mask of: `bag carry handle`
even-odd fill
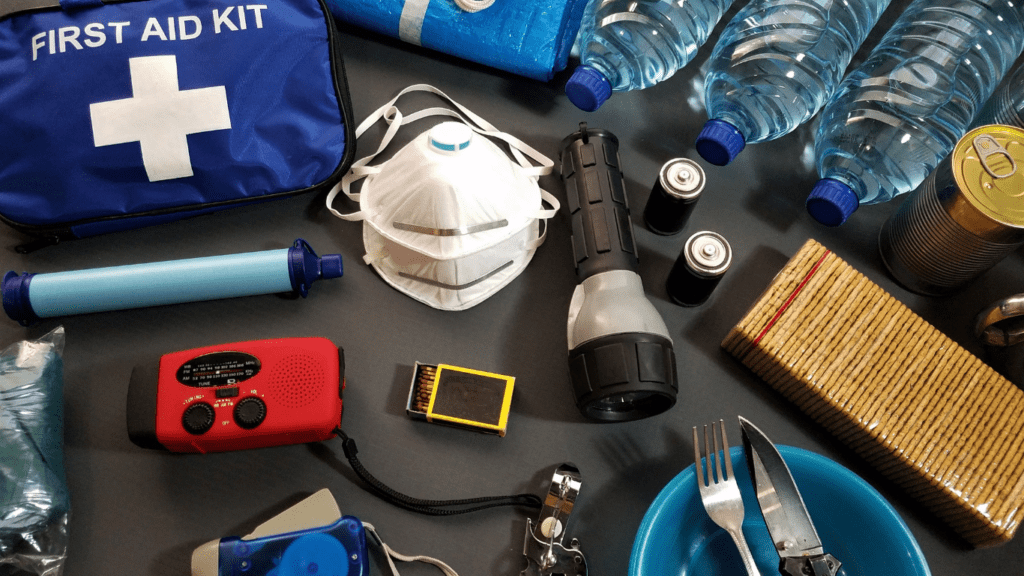
[[[377,122],[382,119],[389,125],[376,151],[353,162],[349,171],[329,193],[326,200],[327,209],[337,217],[349,221],[358,221],[364,218],[362,210],[344,215],[331,206],[340,191],[357,203],[362,195],[351,191],[352,184],[370,175],[380,173],[380,167],[367,165],[389,145],[400,127],[430,116],[450,116],[458,119],[479,134],[501,140],[509,146],[510,152],[527,176],[536,177],[552,173],[554,164],[552,160],[524,142],[515,137],[500,131],[494,126],[435,87],[425,84],[416,84],[404,89],[390,101],[379,108],[365,119],[355,130],[356,139]],[[440,107],[427,108],[405,116],[395,104],[400,97],[411,92],[426,92],[435,94],[455,106],[457,110]],[[533,217],[546,220],[554,216],[561,206],[554,196],[542,189],[542,198],[554,208],[549,210],[539,209]],[[543,243],[543,233],[538,240]]]
[[[489,7],[496,1],[494,0],[455,0],[455,3],[463,10],[471,13],[480,11]]]
[[[405,0],[399,17],[398,30],[398,35],[401,40],[416,45],[422,45],[422,33],[424,23],[429,6],[431,0]],[[468,13],[478,12],[491,6],[496,0],[454,0],[456,5],[462,10]]]

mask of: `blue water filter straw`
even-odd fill
[[[2,281],[2,297],[3,307],[8,316],[24,325],[45,318],[273,293],[296,293],[305,297],[313,281],[340,277],[343,273],[341,254],[330,254],[318,257],[306,241],[298,238],[292,247],[285,249],[64,272],[39,274],[8,272]]]

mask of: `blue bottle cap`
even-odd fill
[[[706,123],[696,141],[696,148],[699,154],[707,161],[715,165],[724,166],[732,162],[745,146],[745,139],[738,129],[730,123],[722,120],[712,119]]]
[[[604,75],[593,67],[586,65],[580,65],[574,71],[571,77],[566,83],[565,92],[571,102],[582,110],[589,112],[597,110],[610,96],[612,91],[610,83]]]
[[[326,279],[341,277],[343,274],[342,258],[340,254],[326,254],[320,258],[321,278]]]
[[[833,227],[843,224],[847,219],[859,206],[859,199],[849,186],[837,180],[826,178],[821,180],[815,185],[806,202],[807,209],[813,218],[822,224]]]
[[[32,308],[29,296],[29,285],[34,274],[26,273],[20,276],[11,270],[5,275],[0,288],[2,292],[2,302],[4,310],[11,319],[18,321],[23,327],[39,320]]]
[[[296,240],[293,246],[288,250],[289,272],[293,289],[303,297],[307,296],[309,287],[315,280],[336,278],[342,276],[343,270],[341,255],[337,254],[329,254],[319,258],[308,243],[301,238]]]

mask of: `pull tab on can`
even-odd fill
[[[953,293],[994,266],[1011,252],[1024,245],[1024,170],[1017,170],[1018,162],[1024,167],[1024,129],[1012,126],[986,125],[970,131],[959,140],[952,152],[886,221],[880,233],[879,246],[882,258],[893,277],[908,289],[921,294],[938,296]]]
[[[994,178],[999,179],[1011,177],[1016,173],[1017,167],[1014,159],[1008,150],[1004,147],[992,136],[988,134],[980,134],[974,138],[973,145],[979,160],[986,172]],[[1009,160],[1009,171],[998,169],[1007,167],[1005,160]]]

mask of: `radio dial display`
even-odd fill
[[[259,373],[261,366],[259,359],[252,355],[240,352],[216,352],[196,357],[181,365],[176,372],[176,378],[180,383],[190,387],[203,388],[238,384],[247,380]]]

